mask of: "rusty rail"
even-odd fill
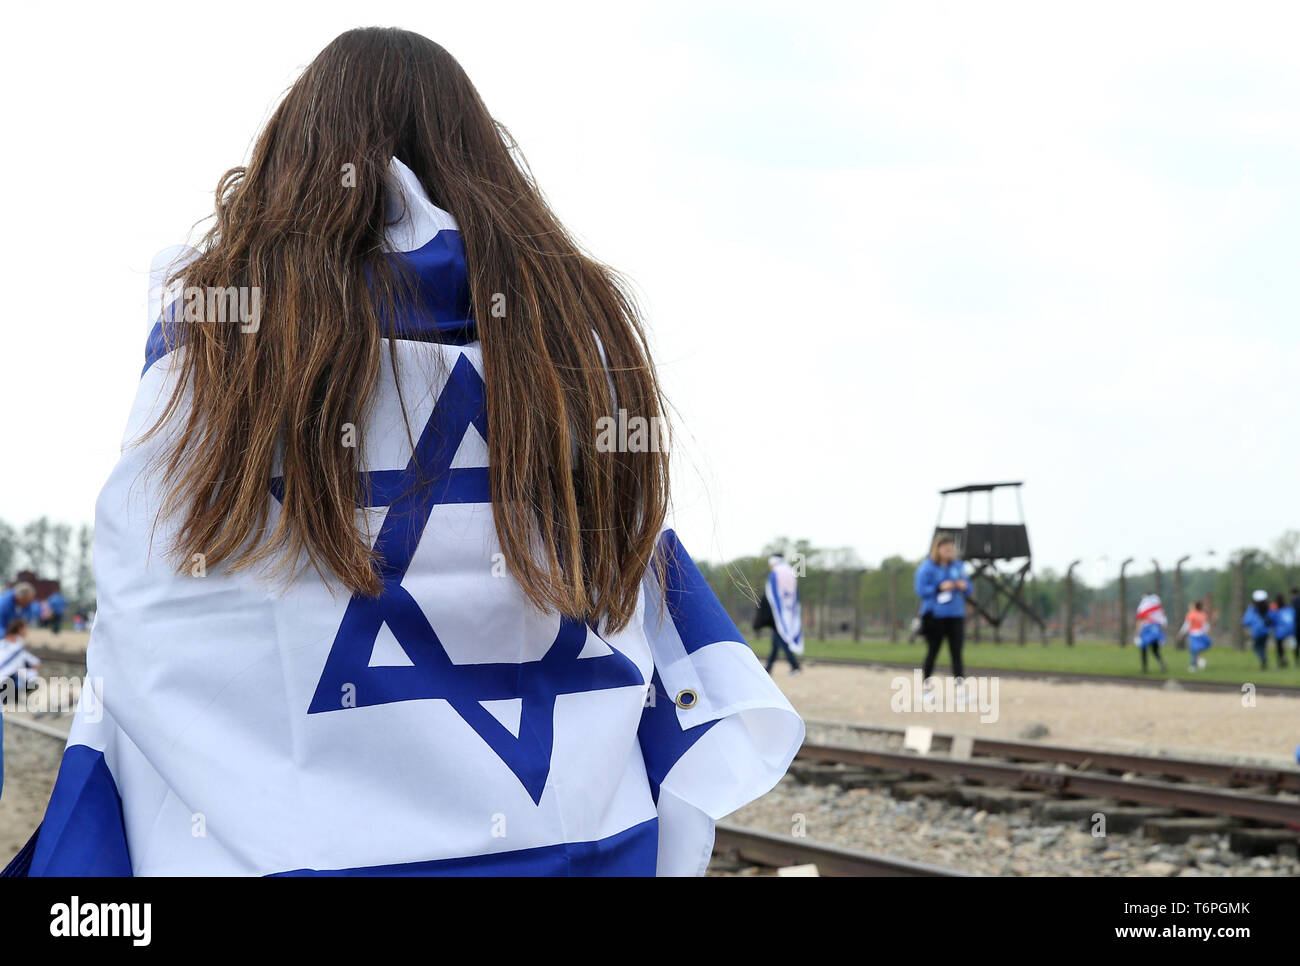
[[[1173,808],[1200,813],[1256,820],[1267,824],[1300,827],[1300,801],[1186,784],[1127,779],[1090,772],[1062,771],[1011,764],[868,750],[836,745],[804,744],[798,756],[810,761],[856,765],[877,769],[901,771],[945,778],[958,778],[996,786],[1047,791],[1084,797],[1104,797],[1132,803]]]
[[[716,825],[714,848],[715,853],[735,853],[740,858],[756,865],[771,867],[781,867],[804,864],[816,864],[820,876],[925,877],[961,877],[966,873],[918,862],[838,847],[824,843],[774,834],[724,823]]]

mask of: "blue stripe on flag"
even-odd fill
[[[657,819],[651,819],[604,839],[456,858],[326,871],[302,869],[279,873],[275,877],[350,876],[460,876],[654,876],[656,871],[658,840]]]
[[[684,730],[678,718],[674,696],[668,694],[657,670],[653,673],[654,703],[645,707],[638,730],[638,737],[653,799],[657,805],[662,782],[680,759],[717,721],[709,721]]]
[[[710,644],[721,641],[745,642],[745,640],[672,530],[666,530],[660,539],[659,548],[665,560],[664,586],[667,608],[688,654]]]
[[[415,283],[416,306],[402,306],[392,328],[397,338],[418,341],[432,341],[462,345],[475,339],[472,305],[463,243],[459,231],[446,228],[415,252],[390,253],[391,258],[409,271]]]
[[[381,331],[390,331],[399,339],[457,345],[465,345],[477,339],[474,322],[463,243],[458,230],[444,229],[415,252],[389,253],[389,257],[409,271],[414,284],[415,304],[400,306],[391,327],[387,318],[381,316]],[[156,321],[147,339],[143,374],[156,362],[184,341],[184,320],[177,317],[177,309],[184,303],[178,298],[167,307],[168,327],[172,337],[170,347],[164,332],[163,319]]]
[[[169,350],[164,332],[163,323],[161,319],[154,324],[147,339],[145,353],[145,363],[141,373],[142,377],[154,363],[167,354]],[[171,309],[174,309],[176,303],[172,303]],[[169,348],[176,348],[174,344]]]
[[[84,745],[70,745],[64,753],[55,786],[31,858],[29,876],[131,876],[132,872],[119,794],[113,777],[101,752]]]
[[[490,503],[490,476],[488,467],[468,467],[449,470],[435,482],[433,489],[436,504]],[[404,469],[365,472],[364,479],[369,488],[366,502],[360,505],[373,508],[390,506],[400,501],[414,486]],[[284,482],[282,477],[273,477],[270,484],[271,492],[276,501],[282,503],[284,495]]]

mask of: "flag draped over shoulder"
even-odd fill
[[[1137,643],[1144,647],[1153,643],[1158,644],[1164,641],[1167,619],[1160,597],[1154,594],[1145,594],[1139,602],[1136,615],[1138,628]]]
[[[27,680],[32,668],[40,663],[27,649],[25,640],[18,638],[11,639],[3,638],[0,642],[0,683],[11,677],[20,688]]]
[[[149,466],[167,436],[136,443],[174,384],[176,347],[155,327],[120,459],[96,503],[95,552],[98,612],[87,654],[88,680],[43,824],[6,875],[476,875],[699,874],[708,863],[715,820],[765,792],[780,779],[803,739],[803,722],[763,670],[672,530],[660,538],[663,566],[646,572],[636,616],[618,633],[535,609],[501,567],[490,502],[482,362],[471,316],[463,250],[453,218],[430,203],[412,173],[394,158],[392,171],[406,203],[388,236],[393,257],[405,260],[419,278],[423,306],[395,322],[396,376],[385,350],[380,385],[363,433],[369,501],[357,511],[387,578],[380,598],[359,598],[305,570],[285,588],[256,573],[177,573],[162,555],[173,532],[165,519],[150,536],[162,494]],[[270,514],[279,514],[279,479],[266,481]]]
[[[765,595],[771,609],[776,631],[795,654],[802,654],[804,650],[800,603],[797,590],[797,578],[792,566],[782,561],[775,564],[770,571],[765,587]]]
[[[1137,608],[1137,620],[1143,624],[1153,624],[1163,628],[1167,625],[1167,618],[1160,597],[1154,594],[1147,594],[1142,597]]]

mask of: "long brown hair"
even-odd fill
[[[413,171],[432,201],[455,216],[464,242],[473,310],[483,355],[494,524],[507,567],[533,605],[620,628],[628,622],[665,516],[669,458],[660,446],[629,452],[598,444],[598,422],[618,410],[649,421],[663,418],[663,403],[636,306],[615,272],[586,255],[549,209],[508,132],[492,118],[463,69],[442,47],[417,34],[389,27],[348,30],[328,45],[293,84],[255,143],[249,164],[227,172],[218,183],[214,224],[172,281],[200,291],[245,286],[261,295],[258,329],[249,335],[233,324],[186,324],[179,358],[180,378],[152,432],[180,410],[179,433],[163,452],[167,496],[161,512],[177,514],[174,554],[181,570],[196,551],[233,571],[269,562],[277,573],[302,554],[324,579],[331,575],[353,592],[374,596],[383,591],[373,552],[355,524],[362,448],[339,445],[345,423],[360,426],[379,378],[385,319],[394,319],[410,283],[384,252],[385,200],[394,155]],[[283,512],[270,528],[268,486],[278,446],[282,460]]]
[[[939,549],[945,545],[955,545],[955,539],[950,533],[940,532],[935,534],[933,539],[929,557],[932,562],[939,563]]]

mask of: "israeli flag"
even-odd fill
[[[351,595],[308,571],[284,588],[255,573],[177,573],[161,556],[174,531],[165,521],[150,535],[162,494],[147,467],[166,440],[135,443],[173,387],[177,360],[156,325],[119,461],[97,501],[94,551],[99,610],[87,654],[88,680],[44,821],[6,875],[700,875],[710,858],[714,820],[765,793],[781,778],[803,739],[804,724],[762,668],[673,532],[662,534],[663,578],[647,571],[635,619],[619,633],[534,609],[502,566],[491,513],[482,358],[474,332],[462,243],[452,216],[432,205],[410,170],[394,159],[392,253],[417,273],[424,307],[396,322],[397,377],[387,360],[363,434],[371,505],[356,508],[381,562],[386,591],[376,600]],[[266,481],[270,514],[279,514],[280,479]],[[398,380],[410,420],[409,434],[397,393]]]
[[[21,638],[9,639],[0,637],[0,687],[5,687],[10,678],[20,689],[36,678],[34,670],[40,663],[26,648],[25,640]]]
[[[797,589],[797,577],[792,567],[779,557],[771,568],[765,587],[765,594],[772,612],[776,631],[794,654],[803,654],[804,648],[800,604]]]

